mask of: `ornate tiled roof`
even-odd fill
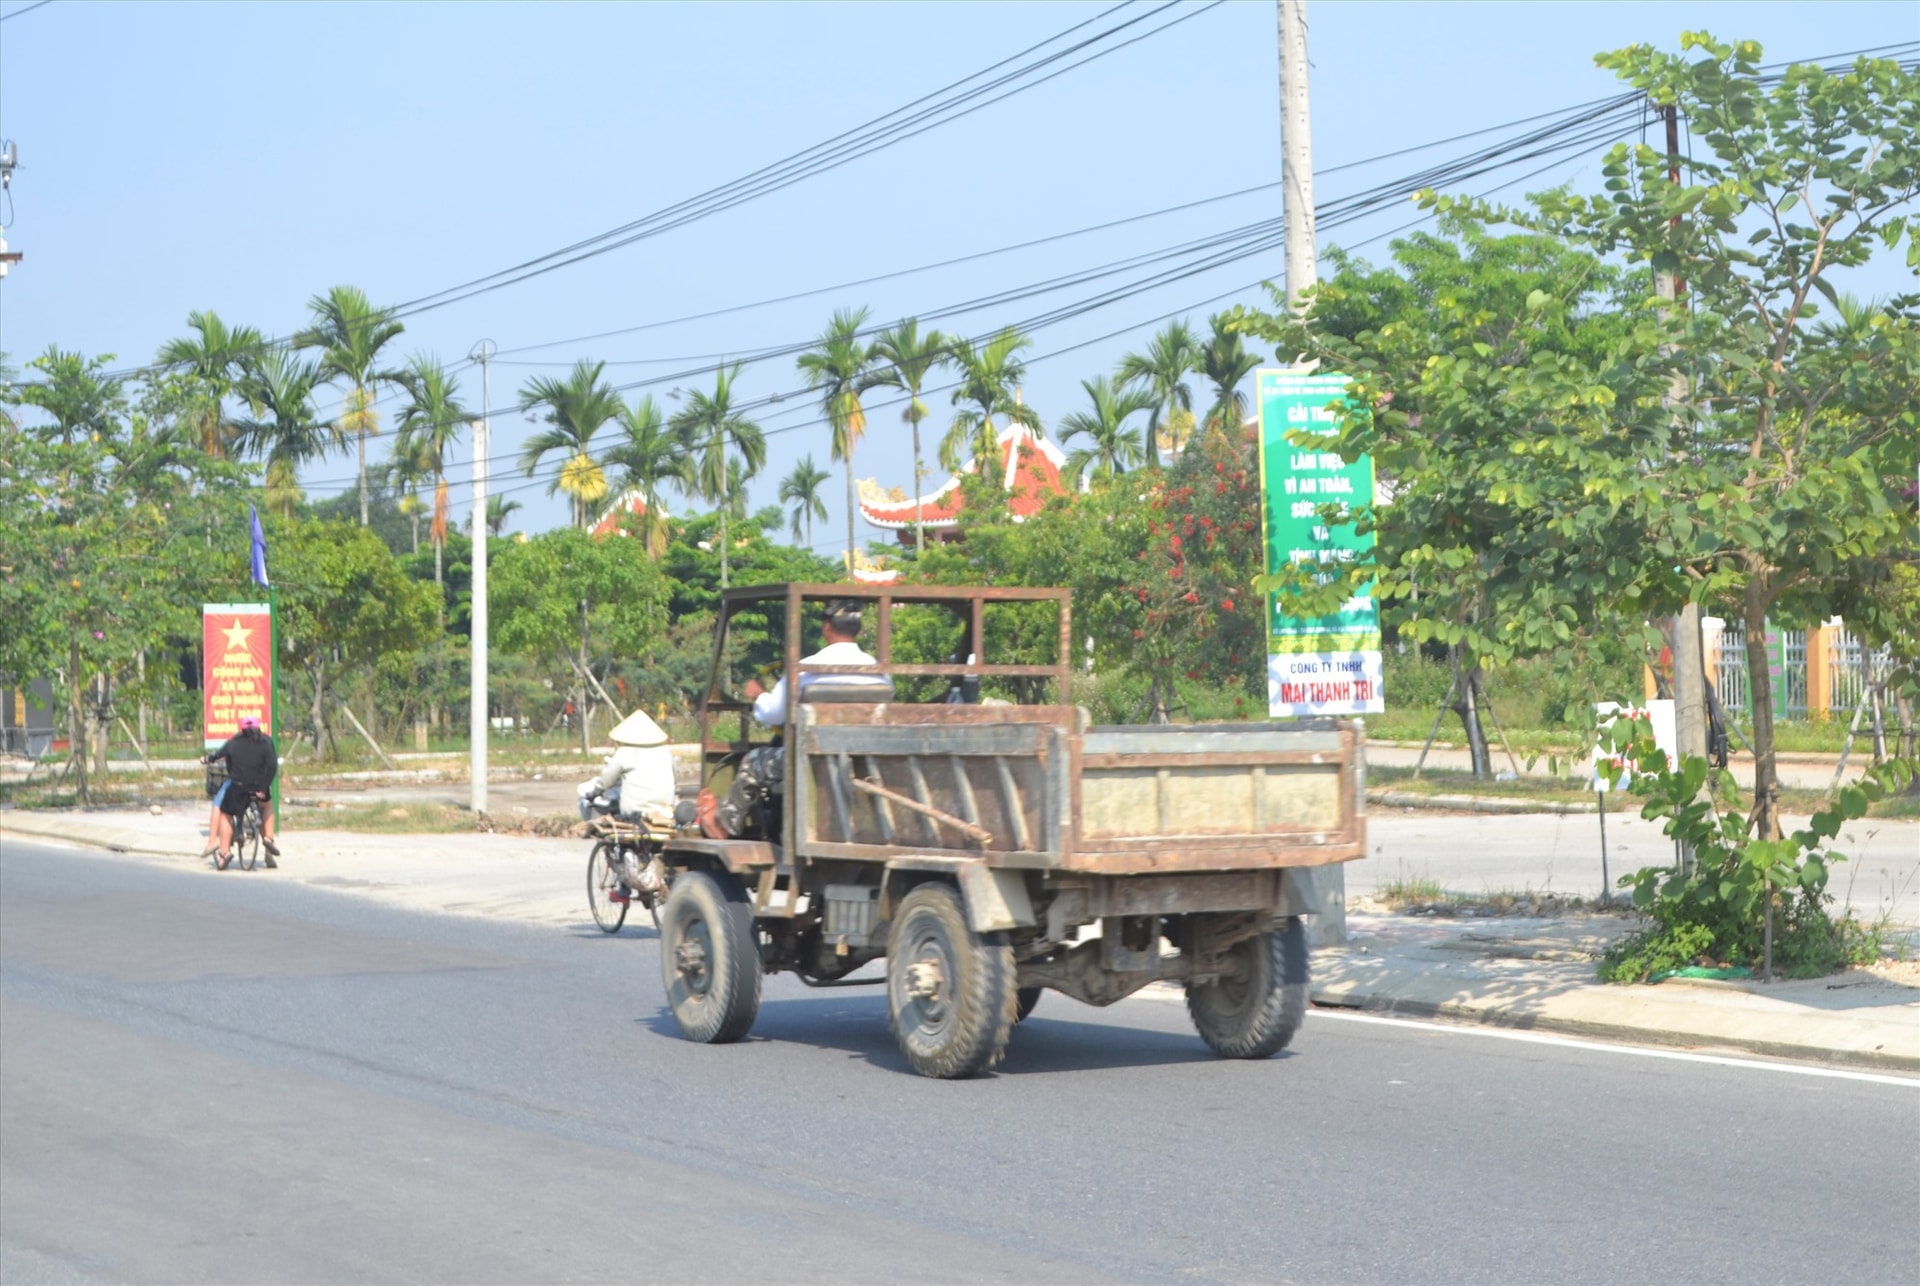
[[[1014,425],[997,433],[998,458],[996,462],[1012,519],[1019,522],[1038,512],[1050,496],[1068,494],[1063,474],[1067,458],[1060,448],[1024,426]],[[869,478],[860,483],[860,511],[871,525],[890,530],[910,530],[915,522],[916,500],[897,488],[888,493]],[[970,458],[942,487],[919,498],[923,524],[929,531],[955,528],[964,499],[960,481],[979,469],[978,458]]]
[[[590,530],[590,534],[596,537],[602,537],[612,534],[627,535],[620,524],[629,513],[636,516],[644,515],[649,507],[642,492],[636,488],[630,488],[616,498]],[[666,512],[663,505],[662,511],[663,517]]]

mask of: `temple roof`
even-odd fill
[[[1069,493],[1062,477],[1067,458],[1060,448],[1024,426],[1014,425],[999,431],[997,467],[1013,521],[1022,521],[1039,512],[1049,497]],[[915,522],[916,500],[897,489],[887,493],[872,478],[860,481],[860,511],[871,525],[890,530],[910,530]],[[929,530],[954,529],[965,500],[960,485],[963,478],[978,471],[978,458],[969,458],[943,486],[919,498],[923,526]]]
[[[590,534],[597,537],[614,534],[627,535],[620,524],[627,515],[641,516],[647,512],[648,506],[643,493],[637,488],[629,488],[617,497],[590,529]],[[662,510],[663,517],[666,512],[663,505]]]

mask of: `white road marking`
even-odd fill
[[[1316,1008],[1308,1011],[1313,1017],[1408,1028],[1439,1034],[1477,1036],[1585,1050],[1596,1050],[1610,1053],[1898,1086],[1920,1089],[1920,1079],[1835,1068],[1669,1050],[1553,1036],[1481,1026],[1456,1025]]]

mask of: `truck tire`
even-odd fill
[[[1234,946],[1229,953],[1239,958],[1245,969],[1237,976],[1186,986],[1187,1006],[1197,1031],[1214,1052],[1226,1058],[1267,1058],[1287,1045],[1303,1020],[1309,998],[1309,968],[1305,929],[1299,917],[1289,917],[1280,929],[1263,933]]]
[[[918,1074],[945,1079],[973,1076],[989,1070],[1003,1057],[1018,1007],[1013,950],[1004,933],[978,933],[970,929],[958,891],[948,885],[932,881],[915,887],[902,901],[893,919],[888,948],[889,1023],[901,1050]]]
[[[734,878],[693,870],[676,878],[662,913],[660,940],[663,980],[670,1008],[685,1038],[702,1043],[728,1043],[743,1039],[756,1019],[761,990],[761,968],[750,904]]]
[[[1037,1005],[1045,988],[1037,987],[1022,987],[1017,989],[1017,1007],[1014,1021],[1016,1025],[1025,1021]]]

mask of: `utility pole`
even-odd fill
[[[1306,0],[1277,0],[1281,108],[1282,192],[1285,221],[1285,287],[1288,300],[1296,304],[1301,294],[1317,284],[1317,263],[1311,135]]]
[[[497,350],[492,340],[481,340],[469,354],[481,364],[483,381],[482,417],[473,424],[473,459],[472,502],[473,524],[471,586],[471,683],[470,698],[471,808],[476,817],[486,811],[489,721],[488,676],[488,637],[489,621],[487,575],[488,514],[487,509],[488,455],[490,420],[490,359]]]
[[[1689,601],[1669,622],[1668,638],[1673,665],[1677,750],[1680,755],[1707,756],[1709,740],[1709,714],[1705,691],[1705,675],[1699,606]],[[1676,104],[1663,107],[1670,183],[1680,184],[1679,135]],[[1684,294],[1685,284],[1675,273],[1661,273],[1656,280],[1657,294],[1677,309]],[[1663,400],[1670,406],[1678,407],[1686,401],[1687,389],[1684,377],[1676,373]],[[1749,646],[1759,645],[1760,640],[1749,640]],[[1677,228],[1680,221],[1676,217],[1671,224]]]
[[[1285,294],[1293,311],[1302,311],[1301,296],[1318,282],[1314,203],[1306,0],[1276,0],[1277,7],[1282,159],[1282,193],[1285,235]],[[1344,870],[1339,863],[1299,870],[1297,885],[1306,908],[1311,911],[1310,940],[1313,946],[1339,945],[1347,941]]]

